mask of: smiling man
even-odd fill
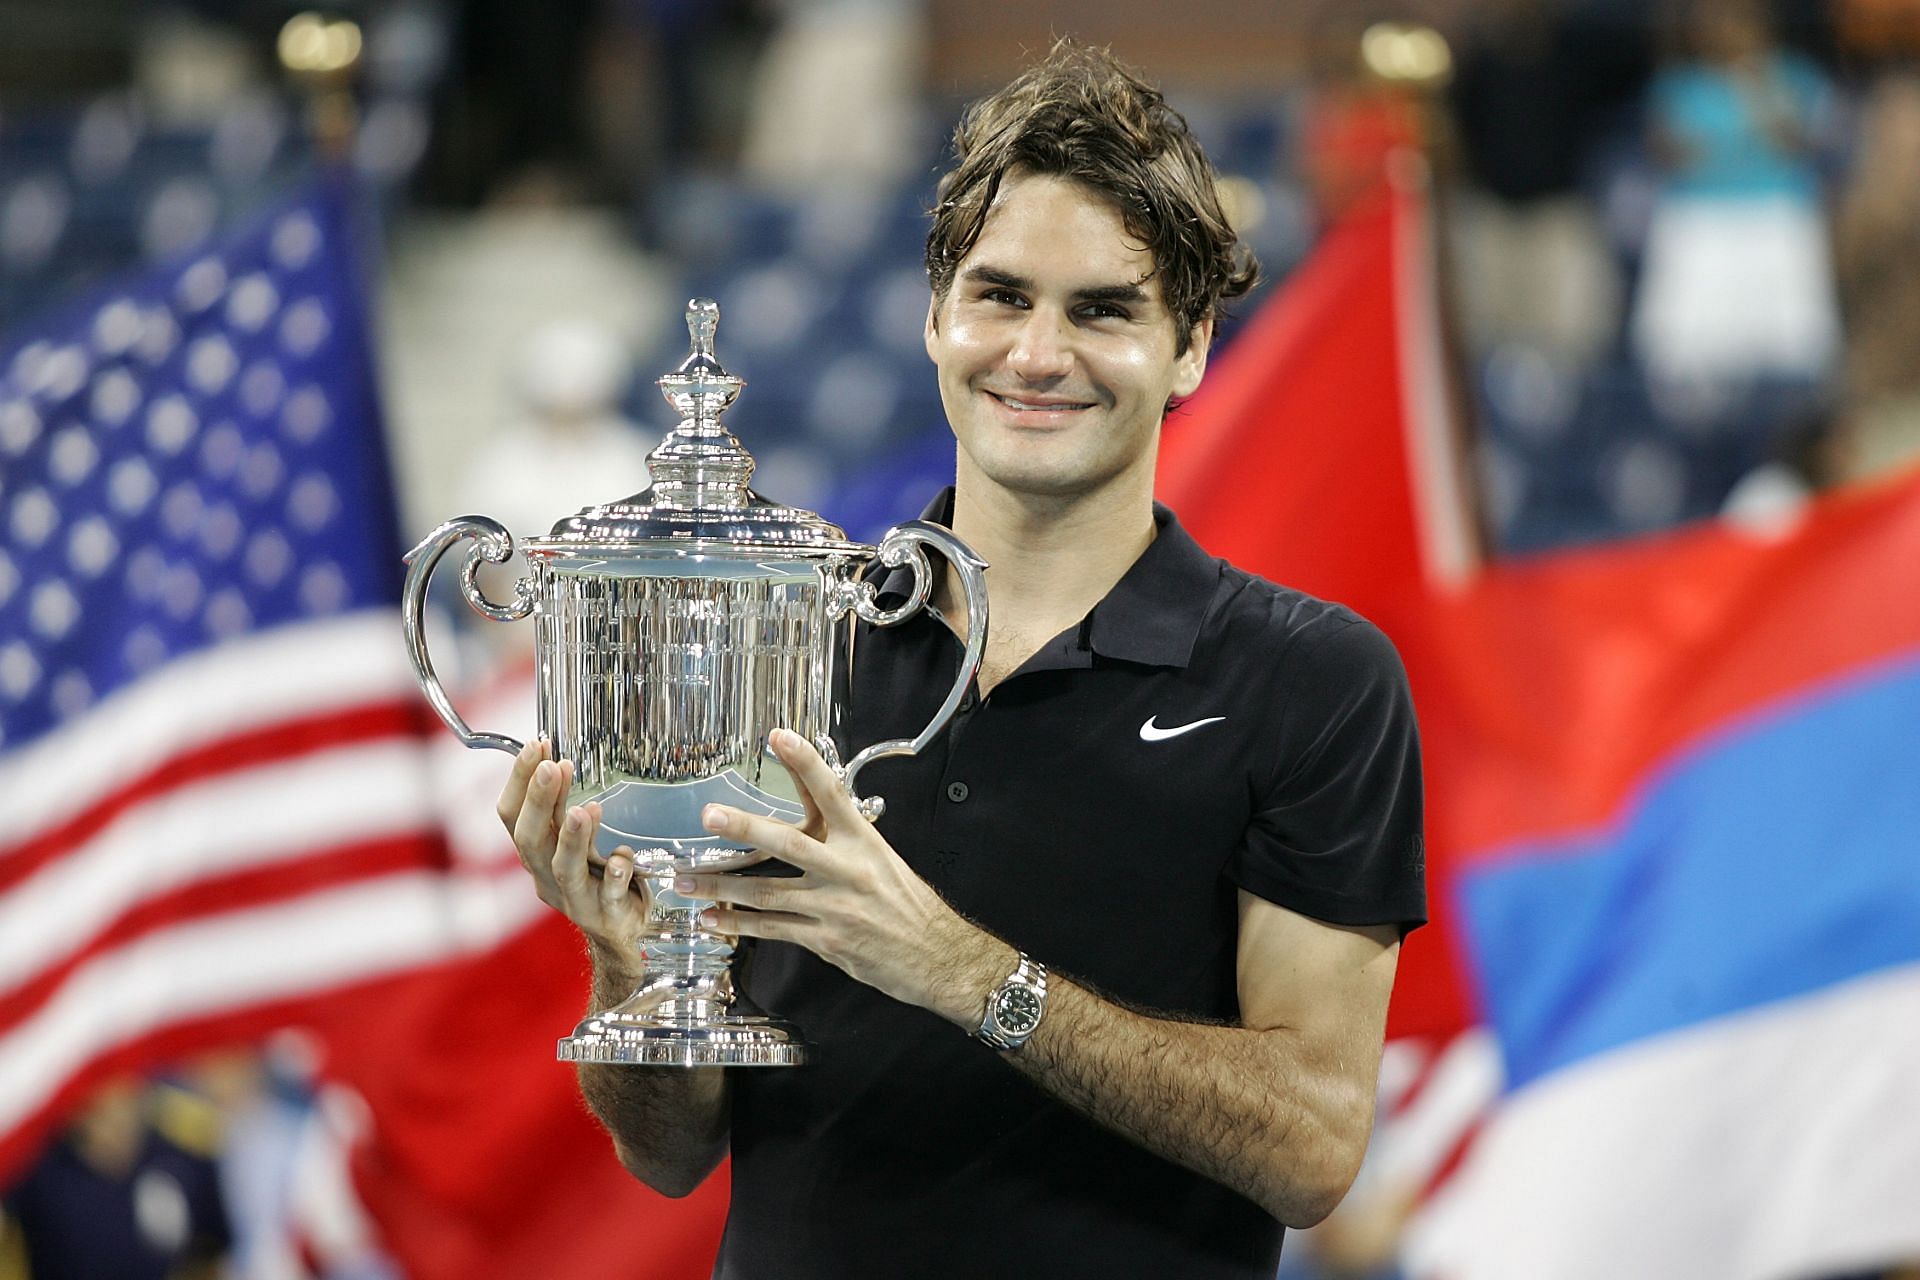
[[[628,1169],[662,1191],[683,1195],[733,1152],[733,1201],[716,1273],[728,1277],[929,1276],[1271,1277],[1284,1229],[1325,1217],[1354,1178],[1370,1129],[1384,1019],[1401,939],[1425,915],[1417,738],[1403,671],[1382,634],[1352,612],[1249,575],[1207,555],[1152,498],[1157,441],[1170,405],[1200,385],[1219,304],[1248,290],[1256,270],[1222,213],[1208,161],[1157,92],[1102,53],[1067,45],[965,115],[929,237],[926,342],[957,444],[956,484],[929,509],[987,558],[992,633],[978,681],[937,745],[863,775],[890,803],[877,827],[864,821],[812,746],[783,732],[771,744],[811,801],[799,828],[713,806],[708,827],[766,850],[798,875],[685,877],[679,891],[719,902],[715,924],[759,941],[741,979],[752,1001],[805,1027],[817,1056],[800,1070],[727,1072],[583,1066],[582,1088]],[[639,917],[629,858],[617,853],[597,883],[586,868],[597,812],[563,807],[568,768],[532,746],[516,764],[499,806],[541,894],[583,928],[595,961],[595,1009],[632,988]],[[860,636],[850,741],[913,735],[958,670],[965,601],[949,582],[934,614]],[[880,584],[883,598],[911,585],[898,573]]]

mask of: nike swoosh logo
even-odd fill
[[[1139,735],[1143,741],[1154,742],[1170,739],[1207,725],[1225,720],[1224,716],[1209,717],[1182,725],[1170,727],[1161,727],[1157,725],[1157,714],[1141,725]]]

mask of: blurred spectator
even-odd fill
[[[1594,210],[1578,188],[1602,112],[1639,70],[1638,49],[1614,24],[1578,24],[1573,14],[1548,0],[1497,0],[1475,10],[1475,22],[1463,35],[1451,97],[1468,185],[1455,209],[1460,290],[1467,340],[1478,350],[1519,342],[1575,369],[1591,364],[1618,331],[1621,284]]]
[[[1846,385],[1853,407],[1852,475],[1871,474],[1920,455],[1920,73],[1905,69],[1881,75],[1868,90],[1861,114],[1859,152],[1841,207],[1837,236],[1837,259],[1847,332]]]
[[[867,185],[895,180],[921,160],[916,132],[926,39],[923,5],[902,0],[785,0],[786,21],[774,35],[755,79],[753,103],[742,158],[742,170],[750,178],[786,190],[818,192],[824,177],[834,184]]]
[[[1830,374],[1839,348],[1839,325],[1815,150],[1830,108],[1828,85],[1809,59],[1776,47],[1757,0],[1694,0],[1685,29],[1686,58],[1658,75],[1649,92],[1649,131],[1664,178],[1650,226],[1632,332],[1637,352],[1656,383],[1729,387],[1766,377],[1818,381]]]
[[[5,1217],[24,1243],[30,1277],[112,1277],[116,1280],[211,1280],[220,1275],[231,1238],[213,1154],[218,1132],[217,1116],[208,1102],[170,1087],[150,1088],[138,1080],[122,1079],[102,1087],[82,1105],[66,1131],[5,1198]]]
[[[617,409],[631,379],[631,357],[622,339],[607,326],[576,319],[549,324],[532,335],[514,373],[512,390],[523,409],[523,418],[484,446],[471,462],[458,489],[461,509],[489,516],[505,524],[516,540],[545,535],[554,523],[587,505],[615,501],[646,488],[651,480],[646,458],[654,444]],[[518,553],[504,566],[484,566],[480,581],[492,599],[511,600],[513,585],[528,569]],[[531,627],[486,627],[483,634],[524,647],[532,645]]]

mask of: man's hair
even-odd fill
[[[1077,180],[1112,201],[1126,228],[1150,251],[1165,304],[1177,323],[1179,352],[1186,352],[1191,328],[1218,310],[1221,301],[1245,295],[1259,279],[1259,265],[1227,220],[1218,194],[1214,170],[1179,113],[1167,105],[1162,94],[1103,49],[1085,47],[1063,37],[1046,56],[1003,89],[970,105],[954,132],[955,167],[940,180],[926,250],[927,273],[936,299],[946,298],[959,265],[978,238],[1006,175],[1017,170]]]

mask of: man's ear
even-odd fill
[[[937,294],[930,297],[928,310],[923,329],[923,344],[930,358],[937,362],[933,347],[938,335],[937,313],[939,298]]]
[[[1172,394],[1175,399],[1182,399],[1193,394],[1201,383],[1206,367],[1214,325],[1214,317],[1210,312],[1189,330],[1187,350],[1176,358]]]

